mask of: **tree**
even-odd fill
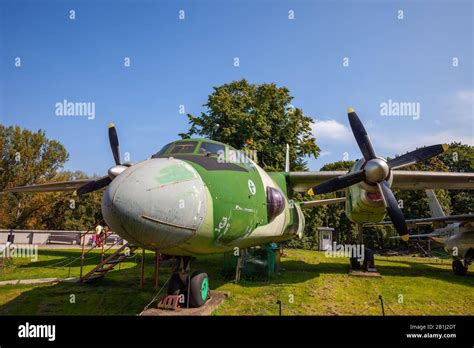
[[[0,164],[0,190],[6,187],[29,185],[48,181],[55,177],[58,171],[68,159],[67,151],[58,141],[46,139],[44,131],[33,132],[17,127],[6,127],[0,124],[0,149],[1,153]],[[31,215],[45,206],[45,196],[5,193],[0,200],[0,223],[2,227],[13,228],[23,228],[28,226],[26,222]]]
[[[202,136],[228,144],[239,150],[255,150],[260,164],[268,171],[284,170],[286,145],[290,145],[290,164],[292,170],[306,170],[305,156],[313,155],[316,159],[320,151],[313,136],[311,126],[312,118],[304,115],[302,109],[293,107],[290,103],[293,99],[286,87],[277,87],[275,83],[251,84],[244,79],[215,87],[205,106],[208,112],[204,112],[199,116],[187,115],[189,120],[190,128],[188,132],[179,134],[183,138],[188,138],[194,135]]]
[[[294,248],[313,249],[318,249],[319,240],[317,233],[317,228],[323,226],[327,226],[335,228],[337,243],[343,243],[350,242],[355,233],[355,225],[349,220],[345,214],[345,208],[343,203],[333,205],[321,206],[302,210],[305,217],[306,224],[304,234],[301,240],[293,239],[287,245]],[[346,170],[349,171],[355,161],[339,161],[325,165],[320,169],[324,171]],[[302,201],[313,200],[314,198],[304,194],[297,193],[293,198],[296,201]],[[326,199],[345,195],[341,192],[318,195],[318,199]]]
[[[6,127],[0,124],[0,191],[7,187],[22,186],[54,181],[65,181],[88,178],[84,173],[76,172],[60,171],[69,156],[66,150],[58,141],[48,139],[43,131],[34,132],[18,127]],[[76,229],[81,230],[90,227],[94,222],[101,218],[100,207],[100,193],[96,192],[80,197],[72,197],[71,192],[60,192],[56,193],[5,193],[0,196],[0,228],[31,229]]]
[[[450,144],[448,151],[438,156],[446,165],[449,171],[458,172],[474,172],[474,147],[469,145],[462,144],[458,142],[454,142]],[[473,190],[448,190],[450,196],[453,214],[466,214],[474,212],[474,194]]]
[[[38,224],[47,229],[72,230],[85,230],[93,227],[95,223],[102,220],[101,207],[101,201],[104,190],[100,190],[81,196],[74,196],[70,193],[46,193],[46,195],[52,196],[51,203],[46,211],[42,211],[40,216],[38,216]],[[65,181],[84,179],[90,178],[87,175],[79,171],[74,172],[64,171],[57,177],[58,180]]]

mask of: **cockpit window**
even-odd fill
[[[225,150],[225,149],[224,145],[220,144],[206,142],[202,142],[200,147],[199,152],[201,154],[208,154],[216,155],[220,153],[220,150],[222,154]]]
[[[154,158],[155,158],[162,155],[166,153],[166,152],[170,147],[173,143],[170,143],[166,145],[160,150],[155,154],[151,157]]]
[[[197,145],[197,142],[193,141],[188,141],[186,142],[175,142],[173,147],[169,153],[170,154],[187,154],[194,153],[195,150]]]

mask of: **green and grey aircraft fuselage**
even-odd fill
[[[267,173],[254,162],[245,156],[230,160],[222,155],[236,150],[224,144],[200,139],[190,139],[173,143],[149,159],[129,167],[112,181],[107,188],[102,201],[102,210],[104,218],[111,229],[132,243],[167,254],[181,256],[216,253],[268,243],[289,240],[297,234],[301,235],[304,228],[304,218],[299,206],[288,199],[285,176],[283,173]],[[202,150],[202,146],[207,146],[210,151]]]

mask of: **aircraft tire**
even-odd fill
[[[197,271],[192,274],[190,281],[190,285],[189,304],[192,307],[200,307],[205,304],[205,303],[209,297],[209,282],[207,273],[201,271]]]
[[[167,290],[167,294],[170,295],[179,295],[184,288],[184,285],[181,280],[178,274],[174,273],[171,277],[168,284]]]
[[[366,249],[362,268],[366,271],[369,269],[375,268],[374,254],[372,250],[373,249]]]
[[[348,260],[350,260],[350,265],[352,270],[359,270],[361,269],[361,265],[359,261],[358,262],[357,258],[352,258],[352,257]]]
[[[464,276],[467,272],[467,267],[464,266],[461,260],[453,260],[452,264],[453,272],[456,275]]]

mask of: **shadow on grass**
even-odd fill
[[[376,259],[376,267],[382,276],[416,277],[422,277],[436,279],[469,286],[474,286],[474,275],[472,272],[468,272],[466,276],[460,276],[454,275],[451,269],[449,269],[434,267],[442,264],[430,262],[426,263],[417,261],[416,262],[393,260],[380,260],[384,262],[399,263],[410,267],[403,267],[382,265],[378,265]]]
[[[148,253],[145,257],[145,284],[144,289],[140,289],[140,261],[131,267],[109,272],[105,278],[92,283],[85,284],[73,283],[60,283],[52,285],[22,286],[14,286],[21,290],[22,287],[26,289],[14,298],[0,306],[0,315],[135,315],[141,312],[156,294],[153,283],[154,275],[154,254]],[[344,268],[336,264],[308,264],[301,261],[287,260],[282,263],[287,270],[265,282],[242,282],[241,285],[246,287],[261,286],[267,284],[282,284],[299,283],[318,276],[321,271],[318,267],[323,266],[322,271],[326,273],[339,273],[344,272]],[[192,270],[204,270],[209,274],[211,288],[216,289],[230,282],[222,275],[223,255],[201,256],[192,263]],[[159,290],[165,285],[171,273],[170,264],[165,264],[160,268],[159,283]],[[69,257],[71,252],[49,251],[49,255]],[[70,303],[71,295],[74,295],[75,303]],[[43,262],[43,266],[51,264],[50,260]],[[166,291],[166,285],[162,292]]]
[[[148,280],[144,289],[139,289],[139,267],[136,266],[116,272],[112,272],[105,278],[94,283],[85,284],[73,283],[59,283],[52,285],[46,285],[36,286],[23,292],[18,296],[0,306],[0,315],[137,315],[153,297],[155,292],[153,288],[152,281]],[[161,285],[167,280],[162,277],[160,283]]]
[[[20,286],[8,286],[0,288],[0,291],[12,291],[12,298],[19,292],[21,293],[7,302],[0,305],[0,315],[138,315],[156,294],[153,284],[154,258],[153,253],[146,253],[145,258],[145,288],[140,290],[140,260],[131,266],[109,272],[104,279],[89,284],[67,283],[59,283],[54,285]],[[308,263],[303,261],[283,258],[281,266],[286,269],[267,281],[246,281],[238,284],[243,287],[259,287],[271,284],[298,284],[317,277],[323,274],[336,275],[347,275],[349,264],[342,262],[320,262]],[[424,277],[462,284],[469,286],[474,286],[474,278],[472,272],[466,277],[459,277],[452,274],[450,270],[437,268],[425,263],[393,260],[383,260],[383,262],[403,263],[411,267],[376,265],[382,276],[415,277]],[[222,273],[223,263],[223,255],[201,256],[191,264],[193,270],[204,270],[209,274],[211,288],[218,289],[231,281],[225,278]],[[159,289],[163,288],[171,273],[170,264],[164,264],[160,269],[159,284]],[[41,253],[67,258],[75,254],[68,251],[49,250]],[[57,260],[41,261],[44,268]],[[93,260],[87,260],[88,264],[95,264]],[[70,302],[73,294],[75,303]]]
[[[41,249],[39,252],[41,256],[52,256],[56,258],[48,260],[41,260],[20,265],[16,266],[19,268],[50,267],[61,266],[66,264],[70,264],[74,267],[80,265],[81,250],[68,251],[48,249]],[[100,260],[101,255],[99,250],[91,252],[85,255],[84,264],[85,266],[92,265],[96,265]],[[109,250],[105,257],[110,255],[116,250]]]

